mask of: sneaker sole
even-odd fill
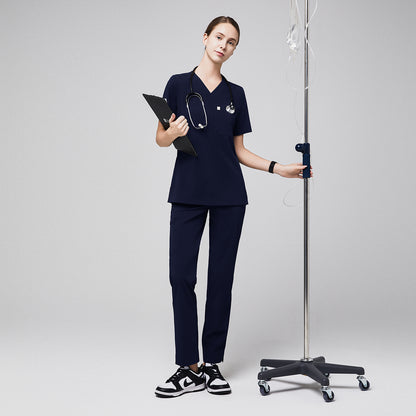
[[[212,394],[219,395],[223,395],[230,394],[231,392],[231,388],[218,390],[219,389],[213,389],[209,387],[207,387],[207,391]]]
[[[155,391],[155,395],[160,398],[169,398],[181,396],[182,394],[201,391],[206,389],[205,383],[200,385],[198,385],[191,387],[189,387],[178,392],[167,393],[165,392],[161,392],[157,390]]]

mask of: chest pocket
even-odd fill
[[[233,114],[228,112],[225,108],[230,104],[228,99],[228,101],[213,104],[212,108],[210,108],[210,115],[213,122],[216,133],[222,136],[233,136],[234,127],[236,122],[237,108]]]

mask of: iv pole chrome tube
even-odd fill
[[[309,195],[308,178],[304,178],[304,356],[303,361],[310,361],[309,352]],[[304,142],[308,144],[308,98],[309,86],[308,47],[309,49],[308,40],[309,7],[309,0],[305,0],[305,23],[304,46]]]

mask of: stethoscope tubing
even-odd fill
[[[192,70],[190,77],[190,92],[187,94],[185,99],[189,117],[192,125],[196,129],[201,129],[205,128],[208,124],[207,116],[205,107],[203,99],[201,95],[193,90],[192,81],[195,71],[197,67]],[[189,102],[192,97],[195,97],[199,99],[202,105],[204,113],[205,122],[204,124],[200,123],[196,127],[191,115],[190,107],[189,106]],[[231,87],[227,79],[221,74],[222,77],[225,81],[228,87],[230,95],[230,104],[226,107],[226,111],[232,114],[235,112],[235,108],[234,103]]]

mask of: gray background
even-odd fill
[[[224,75],[245,88],[253,129],[245,138],[246,147],[263,157],[287,163],[301,160],[293,147],[301,138],[295,119],[301,119],[301,104],[286,81],[301,87],[301,80],[288,62],[288,48],[285,41],[289,20],[289,1],[227,2],[221,5],[189,1],[8,1],[0,1],[1,63],[0,233],[1,237],[0,346],[0,413],[6,415],[117,415],[143,414],[143,406],[152,406],[152,414],[182,414],[185,409],[198,409],[198,414],[225,414],[240,409],[345,414],[360,410],[392,415],[396,406],[408,406],[415,365],[411,359],[415,346],[413,318],[415,228],[413,162],[416,149],[412,125],[415,91],[414,17],[416,9],[414,1],[320,1],[318,11],[311,24],[310,39],[315,55],[310,96],[310,137],[315,177],[311,184],[311,356],[325,355],[328,361],[365,366],[373,390],[362,394],[353,376],[334,375],[331,380],[337,401],[325,404],[316,383],[300,375],[270,382],[273,394],[265,398],[259,395],[256,379],[260,358],[301,358],[303,352],[302,183],[242,167],[250,199],[237,262],[230,329],[223,371],[234,389],[230,397],[214,397],[205,392],[168,401],[156,400],[152,390],[175,370],[170,286],[168,282],[168,240],[170,205],[166,201],[176,152],[155,145],[156,121],[140,93],[161,94],[170,75],[191,70],[203,57],[202,33],[211,19],[222,14],[233,16],[241,25],[241,41],[233,57],[222,66]],[[197,290],[202,324],[206,280],[207,238],[203,235]]]

